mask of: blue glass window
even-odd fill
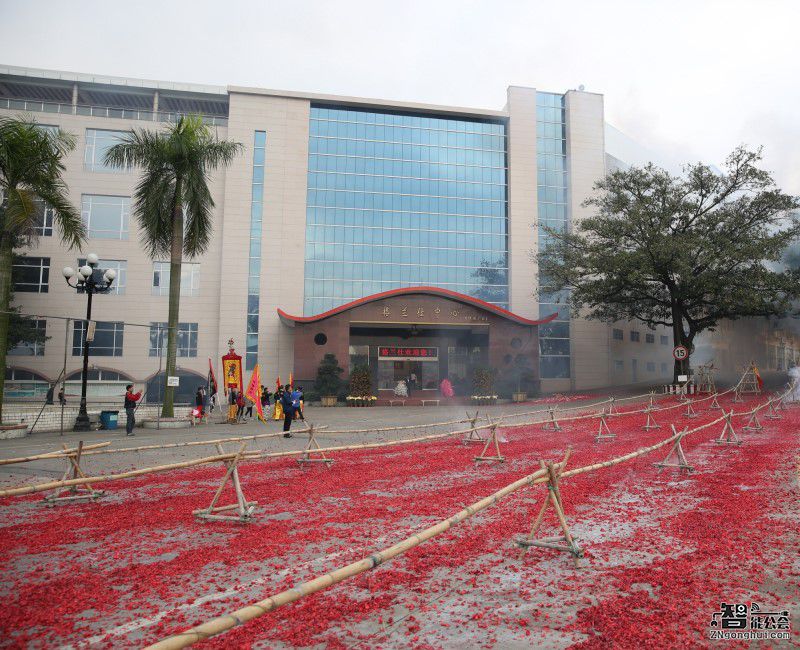
[[[455,290],[507,308],[508,300],[506,124],[486,121],[311,106],[307,202],[305,314],[309,316],[370,294],[406,286],[431,285]]]
[[[253,165],[251,201],[251,220],[249,246],[248,301],[245,364],[246,370],[251,370],[255,367],[258,357],[259,301],[261,260],[261,247],[262,221],[264,194],[264,173],[266,138],[266,131],[254,131],[254,142]]]
[[[544,226],[565,232],[569,227],[567,203],[566,140],[564,95],[549,93],[537,93],[537,184],[538,188],[539,250],[544,250],[550,236],[544,231]],[[564,304],[565,295],[561,293],[540,291],[540,318],[555,313],[559,315],[550,325],[539,327],[540,347],[540,375],[542,379],[570,378],[569,313]],[[546,283],[541,276],[539,280],[540,287]]]

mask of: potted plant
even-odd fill
[[[346,399],[349,406],[372,406],[377,398],[371,395],[371,374],[368,366],[362,365],[357,365],[351,372],[349,380],[349,393]]]
[[[472,404],[494,404],[497,400],[497,396],[494,392],[494,384],[496,372],[493,368],[477,367],[473,371],[473,386],[474,392],[471,398]]]
[[[343,371],[339,365],[335,355],[327,352],[324,356],[318,368],[316,380],[314,386],[315,392],[321,396],[322,406],[327,407],[335,406],[337,401],[337,396],[341,386],[342,381],[340,377]]]

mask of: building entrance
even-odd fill
[[[539,389],[538,324],[554,319],[555,315],[543,321],[530,320],[470,296],[432,287],[412,287],[392,290],[366,297],[317,315],[309,316],[293,316],[279,309],[282,321],[294,331],[294,377],[311,383],[325,354],[334,354],[348,377],[355,368],[367,369],[371,378],[371,389],[378,398],[390,399],[399,381],[415,377],[410,386],[417,399],[438,398],[443,379],[449,380],[456,397],[467,398],[475,393],[474,381],[477,369],[490,369],[496,380],[490,387],[485,380],[480,388],[508,398],[515,391],[535,395]]]
[[[411,392],[438,391],[442,380],[449,379],[458,395],[470,395],[472,371],[477,367],[488,365],[488,328],[484,326],[428,328],[406,328],[390,327],[380,324],[366,325],[350,328],[350,366],[365,365],[369,367],[373,378],[373,386],[379,391],[394,391],[399,381],[404,380]]]

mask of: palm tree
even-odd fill
[[[240,143],[218,140],[198,115],[183,118],[159,132],[137,129],[122,138],[122,142],[110,148],[105,157],[106,164],[123,168],[133,166],[142,168],[143,174],[135,190],[134,212],[142,232],[142,242],[153,259],[169,254],[170,272],[166,376],[175,375],[182,261],[184,256],[192,258],[206,251],[211,238],[213,201],[208,186],[208,173],[220,166],[227,166],[242,148]],[[174,387],[166,386],[162,411],[162,417],[173,417]]]
[[[62,242],[70,248],[78,248],[86,240],[86,231],[79,213],[67,199],[67,187],[62,178],[63,167],[62,158],[75,147],[75,137],[60,130],[43,129],[32,118],[24,117],[0,117],[0,370],[0,422],[2,422],[2,409],[7,349],[8,345],[12,280],[12,258],[14,248],[29,244],[36,239],[36,226],[44,203],[53,210],[56,223],[60,226]]]

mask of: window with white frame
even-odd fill
[[[649,372],[655,372],[655,362],[647,362],[646,365],[646,370]]]
[[[660,344],[664,345],[668,345],[669,343],[669,337],[665,335],[661,335],[660,338]]]
[[[127,260],[112,260],[100,259],[98,262],[98,268],[104,271],[112,268],[117,273],[109,293],[121,295],[125,293],[127,278]],[[78,268],[87,264],[86,258],[78,258],[77,263]],[[82,289],[78,287],[78,293],[83,293]]]
[[[34,203],[36,212],[35,216],[34,231],[37,236],[52,236],[55,210],[39,199],[36,199]]]
[[[631,332],[630,330],[630,338],[631,342],[639,342],[640,340],[640,332],[632,330]]]
[[[82,199],[82,218],[87,230],[89,238],[127,240],[128,238],[131,197],[121,196],[93,195],[83,194]]]
[[[613,365],[614,363],[614,371],[617,372],[622,372],[624,369],[624,364],[623,360],[614,360]]]
[[[12,271],[12,277],[15,292],[38,293],[48,293],[50,262],[50,257],[19,257],[14,260]]]
[[[120,168],[109,166],[105,164],[105,156],[108,150],[113,146],[120,143],[124,137],[128,135],[128,131],[107,130],[95,129],[86,129],[86,144],[84,158],[84,166],[87,171],[112,172],[126,172],[130,171],[130,167]]]
[[[612,333],[612,338],[615,340],[624,340],[624,334],[622,329],[613,328]]]
[[[90,356],[122,356],[123,348],[124,322],[108,322],[96,321],[95,326],[94,336],[88,347]],[[72,356],[82,356],[86,324],[84,320],[74,322]]]
[[[43,356],[45,349],[45,342],[21,342],[9,350],[7,354],[11,356]],[[37,319],[32,321],[33,328],[43,334],[46,334],[46,320],[42,319]]]
[[[654,334],[648,333],[645,334],[645,339],[646,343],[653,343],[655,342],[655,338]]]
[[[177,357],[197,357],[198,323],[179,323],[177,335]],[[164,322],[151,322],[150,327],[150,338],[149,357],[155,357],[166,354],[168,334],[168,323]]]
[[[200,263],[189,263],[183,262],[181,269],[181,296],[195,296],[199,295],[199,285]],[[153,262],[152,295],[166,296],[169,295],[170,274],[170,262]]]

